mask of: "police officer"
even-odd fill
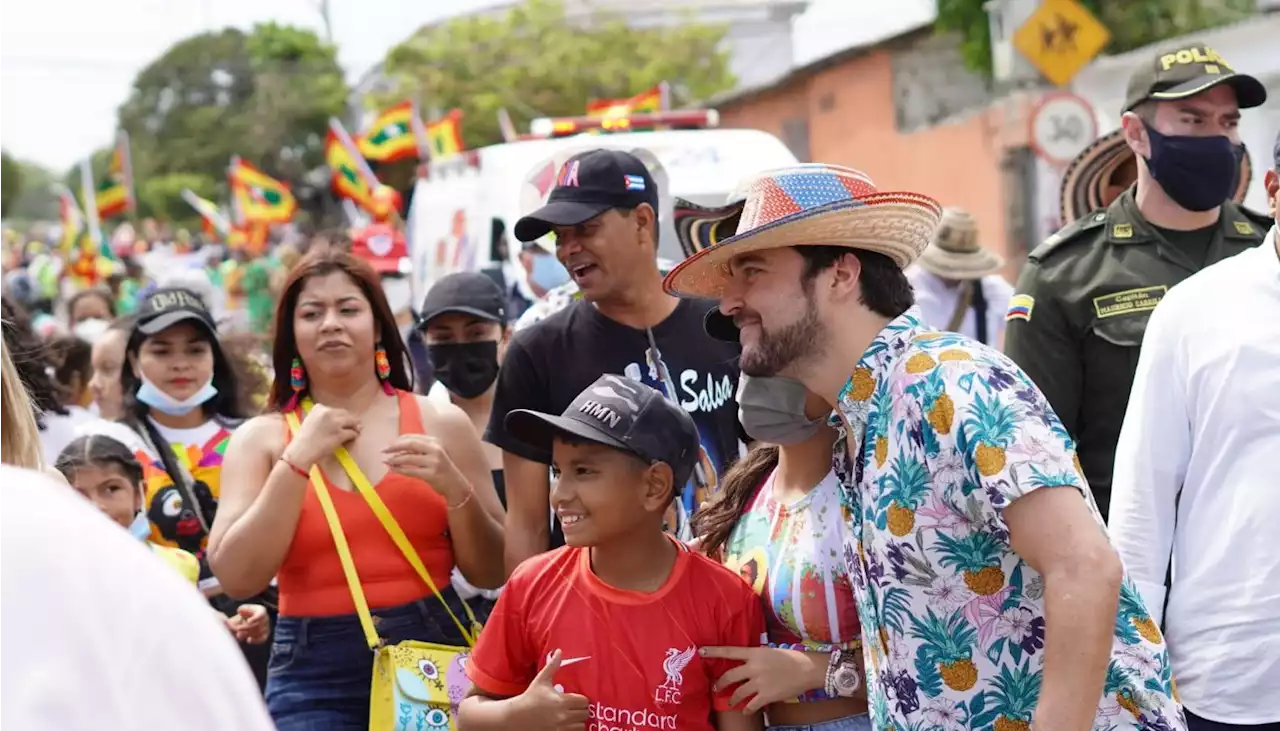
[[[1235,72],[1219,54],[1201,43],[1191,43],[1147,61],[1130,76],[1121,122],[1125,142],[1138,160],[1138,181],[1106,208],[1094,211],[1064,227],[1030,254],[1008,309],[1005,352],[1036,382],[1078,444],[1079,461],[1105,519],[1108,511],[1114,454],[1148,317],[1168,289],[1206,266],[1260,244],[1271,223],[1266,217],[1246,210],[1227,199],[1237,183],[1243,152],[1237,127],[1241,110],[1264,104],[1267,91],[1256,78]]]

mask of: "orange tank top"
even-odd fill
[[[291,616],[325,616],[355,613],[355,609],[333,539],[313,486],[308,488],[295,534],[277,577],[281,615]],[[335,487],[325,476],[370,609],[393,607],[425,597],[431,593],[384,529],[360,493]],[[454,555],[448,529],[446,501],[424,481],[389,471],[374,487],[420,556],[436,586],[443,591],[450,584]],[[419,407],[414,394],[398,391],[400,434],[424,433]]]

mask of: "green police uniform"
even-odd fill
[[[1272,221],[1225,200],[1218,222],[1210,231],[1165,234],[1145,221],[1135,202],[1135,185],[1107,206],[1069,224],[1030,254],[1007,313],[1005,350],[1043,392],[1077,443],[1079,461],[1105,519],[1109,511],[1114,454],[1136,370],[1139,351],[1148,318],[1168,289],[1204,267],[1260,244]],[[1221,84],[1232,86],[1240,109],[1259,106],[1266,101],[1266,89],[1253,77],[1236,73],[1220,54],[1202,43],[1193,43],[1156,55],[1136,69],[1129,80],[1123,112],[1129,112],[1147,100],[1172,101],[1191,98]]]
[[[1202,263],[1169,242],[1140,216],[1131,188],[1104,210],[1099,210],[1069,225],[1032,252],[1021,274],[1011,306],[1005,344],[1006,352],[1042,390],[1077,443],[1081,465],[1104,517],[1108,511],[1114,454],[1135,373],[1141,342],[1150,313],[1168,289],[1206,266],[1261,244],[1270,223],[1267,218],[1226,202]]]

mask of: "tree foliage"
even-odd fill
[[[11,169],[15,171],[15,177],[22,183],[15,197],[9,201],[4,214],[6,218],[27,222],[42,221],[56,221],[60,215],[58,197],[53,187],[58,178],[53,172],[35,163],[9,158],[6,154],[4,163],[3,175],[6,186],[10,185]]]
[[[1142,47],[1168,38],[1172,38],[1244,19],[1256,12],[1256,0],[1076,0],[1100,20],[1110,31],[1112,40],[1104,52],[1114,54]],[[988,14],[983,9],[986,0],[938,0],[937,29],[959,33],[962,40],[962,54],[967,67],[989,78],[992,72]]]
[[[6,152],[0,151],[0,216],[8,217],[11,203],[15,201],[22,189],[22,172],[21,165]]]
[[[568,18],[560,0],[529,0],[500,14],[488,13],[461,17],[420,30],[415,36],[390,51],[382,67],[391,89],[369,100],[374,106],[385,106],[408,97],[417,100],[423,110],[460,108],[464,111],[463,130],[465,144],[472,148],[501,141],[496,112],[505,107],[521,130],[536,116],[575,116],[584,114],[586,103],[593,98],[626,98],[666,81],[671,84],[673,104],[677,106],[695,103],[734,86],[727,50],[721,45],[728,26],[690,22],[666,27],[630,28],[622,18],[597,15],[582,24]]]
[[[217,199],[220,184],[217,180],[206,175],[195,173],[171,173],[166,175],[152,176],[140,181],[137,192],[139,215],[196,227],[200,225],[200,216],[182,196],[182,191],[187,188],[197,195],[209,199]]]
[[[225,190],[225,171],[232,156],[239,155],[270,174],[297,184],[308,170],[323,164],[323,142],[329,116],[342,114],[349,94],[333,46],[323,42],[311,31],[269,23],[255,26],[249,34],[233,28],[197,35],[178,42],[136,76],[129,99],[119,109],[119,125],[130,133],[135,179],[151,196],[139,190],[140,207],[155,203],[156,212],[169,210],[169,193],[176,175],[195,175],[201,180],[218,181],[219,190],[204,190],[211,196]],[[99,176],[104,168],[94,166]]]

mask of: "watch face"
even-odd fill
[[[860,683],[859,672],[855,666],[843,666],[836,671],[834,679],[836,687],[844,692],[851,692],[859,687]]]

